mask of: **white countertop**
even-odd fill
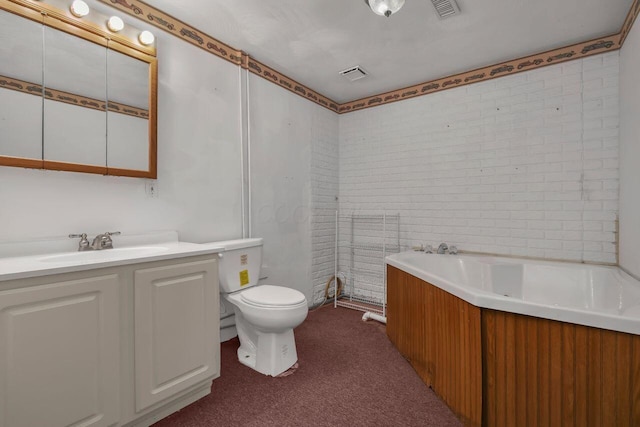
[[[214,243],[202,244],[179,242],[176,233],[165,233],[160,237],[139,239],[137,245],[135,239],[128,238],[114,239],[114,249],[108,249],[99,251],[75,252],[64,251],[40,253],[18,256],[7,256],[0,258],[0,282],[10,280],[73,272],[140,263],[211,254],[222,252],[223,248]],[[51,244],[44,245],[37,243],[42,247],[50,248]],[[119,241],[127,245],[118,246]],[[22,248],[24,244],[14,244]]]

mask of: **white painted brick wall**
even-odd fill
[[[334,273],[335,213],[338,206],[337,198],[338,188],[338,116],[334,113],[318,106],[319,112],[312,117],[311,144],[311,222],[313,303],[321,302],[324,297],[326,282]]]
[[[339,116],[339,190],[341,211],[401,213],[401,244],[406,245],[446,242],[455,244],[462,250],[580,261],[616,262],[616,224],[618,208],[618,74],[618,51],[604,54],[344,115]]]

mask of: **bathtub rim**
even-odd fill
[[[504,296],[477,288],[473,288],[455,283],[448,279],[426,271],[401,259],[404,254],[421,254],[414,251],[407,251],[386,256],[385,265],[390,265],[441,289],[477,307],[519,314],[615,331],[636,335],[640,335],[640,318],[621,314],[613,314],[594,309],[585,309],[556,305],[548,305]],[[451,255],[423,254],[430,257],[456,257],[470,259],[481,263],[483,258],[508,263],[515,263],[543,265],[548,265],[569,268],[599,268],[613,270],[625,279],[634,282],[639,282],[617,266],[595,265],[587,265],[579,263],[548,261],[534,261],[522,258],[473,255],[465,254]]]

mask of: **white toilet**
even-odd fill
[[[217,246],[225,247],[220,256],[219,269],[220,291],[223,298],[233,304],[237,331],[240,342],[240,346],[237,352],[239,361],[262,374],[276,376],[284,372],[296,363],[297,355],[293,329],[302,323],[307,316],[308,308],[305,296],[299,291],[281,286],[257,285],[262,261],[262,250],[263,240],[259,238],[216,242]]]

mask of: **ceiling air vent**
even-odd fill
[[[352,82],[363,78],[367,76],[368,74],[366,71],[359,66],[354,66],[339,72],[339,74],[343,76]]]
[[[455,0],[430,0],[435,7],[436,11],[441,19],[445,19],[460,13],[460,9]]]

